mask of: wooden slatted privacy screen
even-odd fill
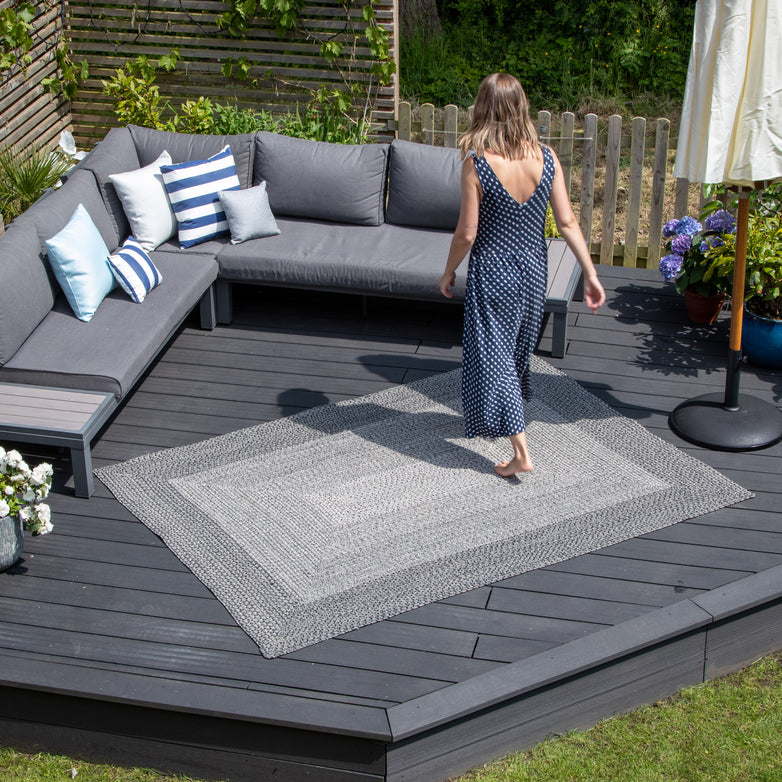
[[[256,18],[245,39],[232,38],[219,31],[215,19],[228,8],[225,3],[213,0],[146,0],[142,3],[131,0],[70,0],[68,7],[68,33],[74,60],[86,59],[90,65],[90,76],[72,103],[74,133],[79,143],[87,147],[104,136],[108,127],[116,124],[112,100],[103,94],[101,80],[110,78],[126,61],[144,53],[152,60],[178,48],[182,59],[173,73],[161,73],[157,79],[162,96],[177,108],[182,101],[208,95],[215,102],[237,102],[239,106],[284,113],[294,111],[298,102],[310,99],[309,90],[342,83],[339,76],[320,55],[320,42],[296,31],[279,35],[270,21]],[[345,9],[338,0],[316,0],[299,12],[304,29],[325,36],[340,36],[345,27]],[[394,117],[396,82],[381,89],[374,120],[384,123]],[[377,0],[374,18],[391,33],[391,48],[394,53],[393,31],[395,14],[395,0]],[[222,61],[245,59],[252,65],[247,79],[228,80],[221,74]],[[358,63],[353,78],[368,81],[368,61],[369,49],[357,49]],[[361,0],[351,9],[351,18],[363,30]]]
[[[556,150],[583,234],[589,241],[592,254],[600,263],[653,268],[657,266],[661,255],[662,227],[667,219],[697,213],[698,196],[686,179],[673,179],[672,172],[675,147],[670,144],[670,120],[662,118],[656,121],[651,144],[647,142],[647,119],[634,118],[628,131],[620,115],[615,115],[600,123],[596,114],[587,114],[583,119],[583,126],[577,128],[574,114],[566,111],[558,119],[556,128],[551,111],[539,111],[538,116],[539,136]],[[458,136],[466,127],[466,113],[451,104],[440,111],[430,104],[422,104],[415,113],[408,102],[399,102],[398,120],[389,122],[387,127],[401,138],[456,148]]]
[[[60,2],[40,2],[35,5],[36,15],[33,21],[31,35],[33,46],[30,51],[31,63],[24,69],[18,65],[0,73],[0,149],[11,147],[22,149],[31,146],[50,148],[56,145],[60,132],[68,126],[70,120],[67,100],[61,97],[57,98],[46,92],[41,84],[43,79],[55,75],[57,67],[55,55],[59,32],[62,27]],[[0,0],[0,9],[17,6],[12,0]]]

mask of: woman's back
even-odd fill
[[[538,147],[535,151],[536,155],[531,155],[523,159],[510,160],[490,151],[485,151],[484,156],[500,182],[511,197],[519,203],[525,203],[534,193],[543,177],[544,161],[542,151]]]

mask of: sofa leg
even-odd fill
[[[551,352],[554,358],[563,358],[566,350],[567,332],[567,312],[562,313],[553,313],[552,344]]]
[[[233,318],[232,285],[229,281],[221,280],[217,280],[216,285],[216,312],[217,322],[221,324],[230,324]]]
[[[213,283],[203,295],[200,301],[200,325],[203,330],[211,330],[215,328],[217,321],[215,287]]]

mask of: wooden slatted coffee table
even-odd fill
[[[19,384],[0,383],[0,437],[21,442],[30,442],[68,448],[70,452],[76,496],[89,497],[93,492],[93,481],[90,446],[91,441],[118,405],[116,397],[111,393],[78,391],[69,389],[51,388]]]

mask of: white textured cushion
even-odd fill
[[[124,243],[122,247],[109,257],[109,262],[113,274],[119,284],[135,303],[143,302],[147,294],[162,282],[162,275],[139,243],[131,236]]]
[[[76,317],[83,321],[91,320],[102,301],[116,284],[108,262],[109,250],[85,207],[79,203],[68,223],[54,236],[45,242],[50,265]]]
[[[226,146],[219,153],[205,160],[162,166],[161,172],[178,224],[180,248],[186,248],[229,233],[228,222],[218,195],[221,190],[239,190],[240,184],[230,146]]]
[[[229,225],[232,244],[239,244],[250,239],[267,237],[280,234],[280,230],[270,208],[266,188],[266,183],[262,182],[258,185],[249,189],[237,190],[227,190],[219,193],[219,197]]]
[[[130,226],[131,233],[139,244],[147,251],[153,250],[176,233],[177,223],[168,197],[160,170],[162,165],[171,163],[171,157],[167,151],[163,151],[153,163],[139,169],[109,176],[119,197]]]

